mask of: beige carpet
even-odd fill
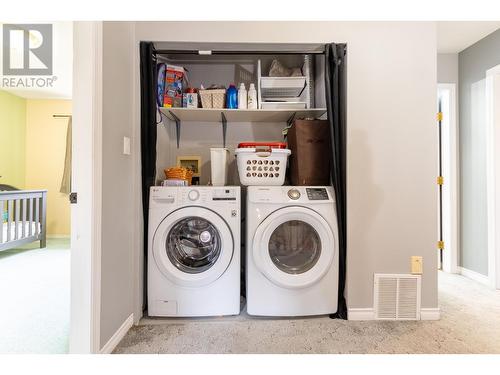
[[[70,302],[70,238],[48,238],[47,243],[47,248],[39,249],[39,242],[33,242],[16,249],[12,249],[0,252],[0,354],[31,353],[45,354],[58,353],[67,353],[69,346]]]
[[[461,276],[440,273],[439,277],[440,293],[441,321],[385,322],[370,321],[362,322],[332,320],[325,317],[302,319],[274,319],[252,318],[243,314],[237,317],[201,319],[143,319],[140,325],[132,328],[116,349],[114,353],[500,353],[500,291],[494,291]]]

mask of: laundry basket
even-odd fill
[[[285,178],[287,164],[287,160],[291,152],[284,143],[277,142],[275,143],[240,143],[235,151],[240,181],[244,185],[248,186],[255,185],[283,185]]]

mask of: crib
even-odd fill
[[[47,190],[20,190],[18,191],[0,191],[0,251],[11,249],[35,241],[40,241],[40,248],[46,247],[46,222]]]

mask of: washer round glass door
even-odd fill
[[[169,214],[160,224],[155,233],[153,240],[153,255],[157,265],[164,275],[174,283],[185,286],[197,286],[206,285],[216,280],[225,272],[231,261],[234,249],[234,242],[230,229],[224,220],[217,213],[202,207],[184,207]]]
[[[253,258],[260,271],[270,280],[281,287],[292,288],[302,288],[314,284],[324,276],[330,267],[336,251],[336,246],[332,230],[324,218],[313,210],[303,207],[285,207],[274,212],[265,219],[258,227],[255,233],[253,245]]]

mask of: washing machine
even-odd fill
[[[296,187],[290,186],[251,186],[247,192],[247,224],[246,259],[247,311],[249,315],[260,316],[303,316],[330,314],[337,312],[338,282],[338,235],[334,192],[331,187],[303,186]]]
[[[149,220],[148,273],[148,316],[171,317],[182,317],[235,315],[240,313],[240,203],[240,187],[188,186],[190,187],[152,187],[150,191]]]

